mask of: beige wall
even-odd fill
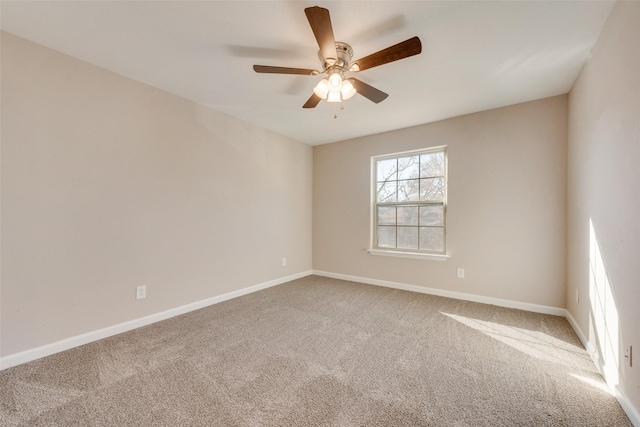
[[[567,96],[559,96],[387,133],[314,147],[313,264],[315,270],[517,301],[563,308],[565,304],[566,222],[566,174]],[[374,156],[441,145],[448,145],[449,175],[448,200],[448,252],[451,257],[446,262],[374,256],[366,252],[370,239],[370,160]],[[465,279],[456,279],[456,267],[465,267]]]
[[[568,309],[589,341],[589,346],[597,351],[598,363],[608,375],[608,382],[615,384],[619,382],[622,390],[638,411],[640,407],[640,50],[640,2],[617,2],[592,52],[592,56],[583,69],[570,94],[569,102],[568,239]],[[623,351],[630,345],[634,346],[635,354],[633,369],[629,367]],[[576,302],[576,289],[581,294],[580,303]]]
[[[313,148],[2,32],[1,224],[0,357],[295,273],[317,270],[557,307],[566,307],[596,354],[598,363],[636,408],[640,408],[640,370],[627,366],[623,351],[631,344],[636,347],[636,364],[640,365],[640,262],[640,167],[640,52],[635,41],[640,40],[640,2],[617,3],[587,63],[570,94],[396,131]],[[448,261],[443,262],[371,256],[366,251],[370,237],[370,160],[372,156],[442,145],[449,147]],[[148,299],[136,302],[133,292],[138,285],[148,286]],[[466,268],[466,279],[455,278],[456,266]]]
[[[254,126],[5,33],[1,34],[2,123],[1,136],[2,220],[1,355],[5,356],[115,324],[311,269],[311,235],[312,147]],[[134,298],[136,285],[147,285],[148,298],[137,302]],[[287,267],[283,267],[281,257],[288,257]]]

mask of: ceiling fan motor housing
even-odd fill
[[[318,51],[318,56],[320,60],[323,65],[323,70],[328,70],[333,68],[338,70],[343,71],[347,70],[352,59],[353,55],[353,50],[349,44],[342,42],[336,41],[335,44],[338,59],[335,61],[331,58],[327,59],[322,56],[322,51]]]

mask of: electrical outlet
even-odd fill
[[[579,289],[576,289],[576,303],[579,304],[580,302],[579,293]]]
[[[629,367],[632,367],[632,358],[633,354],[632,353],[632,346],[630,346],[626,349],[625,350],[625,356],[624,356],[627,360],[629,364]]]
[[[286,257],[283,257],[282,260],[282,266],[286,266],[287,265],[287,261]]]
[[[462,279],[466,276],[465,275],[464,268],[457,268],[457,278]]]
[[[136,299],[142,299],[146,298],[146,286],[138,286],[136,289]]]

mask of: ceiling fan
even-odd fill
[[[253,65],[254,72],[259,73],[311,75],[327,74],[325,78],[316,85],[311,96],[302,108],[315,108],[323,98],[330,102],[340,102],[349,98],[358,93],[375,103],[379,103],[388,97],[388,94],[353,77],[345,78],[345,72],[357,72],[416,55],[421,53],[422,46],[419,37],[414,37],[352,62],[353,50],[347,43],[335,41],[329,13],[327,9],[315,6],[304,10],[320,49],[318,56],[322,65],[321,70],[260,65]]]

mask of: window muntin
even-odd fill
[[[436,254],[446,254],[445,228],[446,222],[446,147],[438,148],[373,158],[373,168],[375,192],[373,215],[373,247],[378,249]]]

